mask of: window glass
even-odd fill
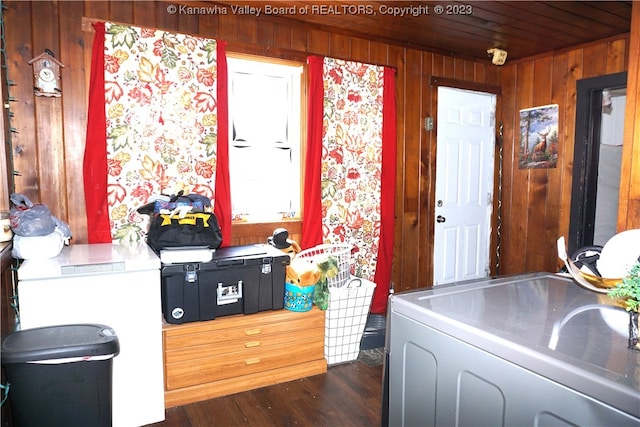
[[[243,58],[228,58],[229,92],[229,149],[231,196],[234,220],[268,221],[299,216],[301,172],[300,163],[300,123],[301,119],[300,94],[302,66],[278,64]]]

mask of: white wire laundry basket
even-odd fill
[[[375,283],[351,275],[352,280],[341,288],[330,288],[329,306],[325,314],[325,339],[324,352],[325,358],[330,365],[352,361],[357,359],[359,353],[361,340],[363,335],[375,287]]]
[[[329,256],[333,256],[336,258],[338,266],[338,274],[334,277],[328,279],[328,285],[330,288],[341,287],[346,284],[350,277],[351,246],[347,244],[322,244],[302,251],[297,254],[295,258],[302,258],[316,264],[325,261]]]

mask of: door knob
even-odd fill
[[[440,223],[444,223],[446,220],[446,218],[440,215],[438,215],[436,219],[437,222]]]

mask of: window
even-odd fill
[[[295,65],[228,57],[229,102],[229,160],[232,209],[234,220],[259,221],[269,221],[300,216],[301,195],[301,93],[302,65]]]

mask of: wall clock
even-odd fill
[[[37,56],[29,61],[33,68],[34,82],[34,92],[36,96],[56,97],[60,97],[62,93],[60,86],[60,68],[65,66],[61,62],[56,59],[51,51],[47,50],[45,52]]]

